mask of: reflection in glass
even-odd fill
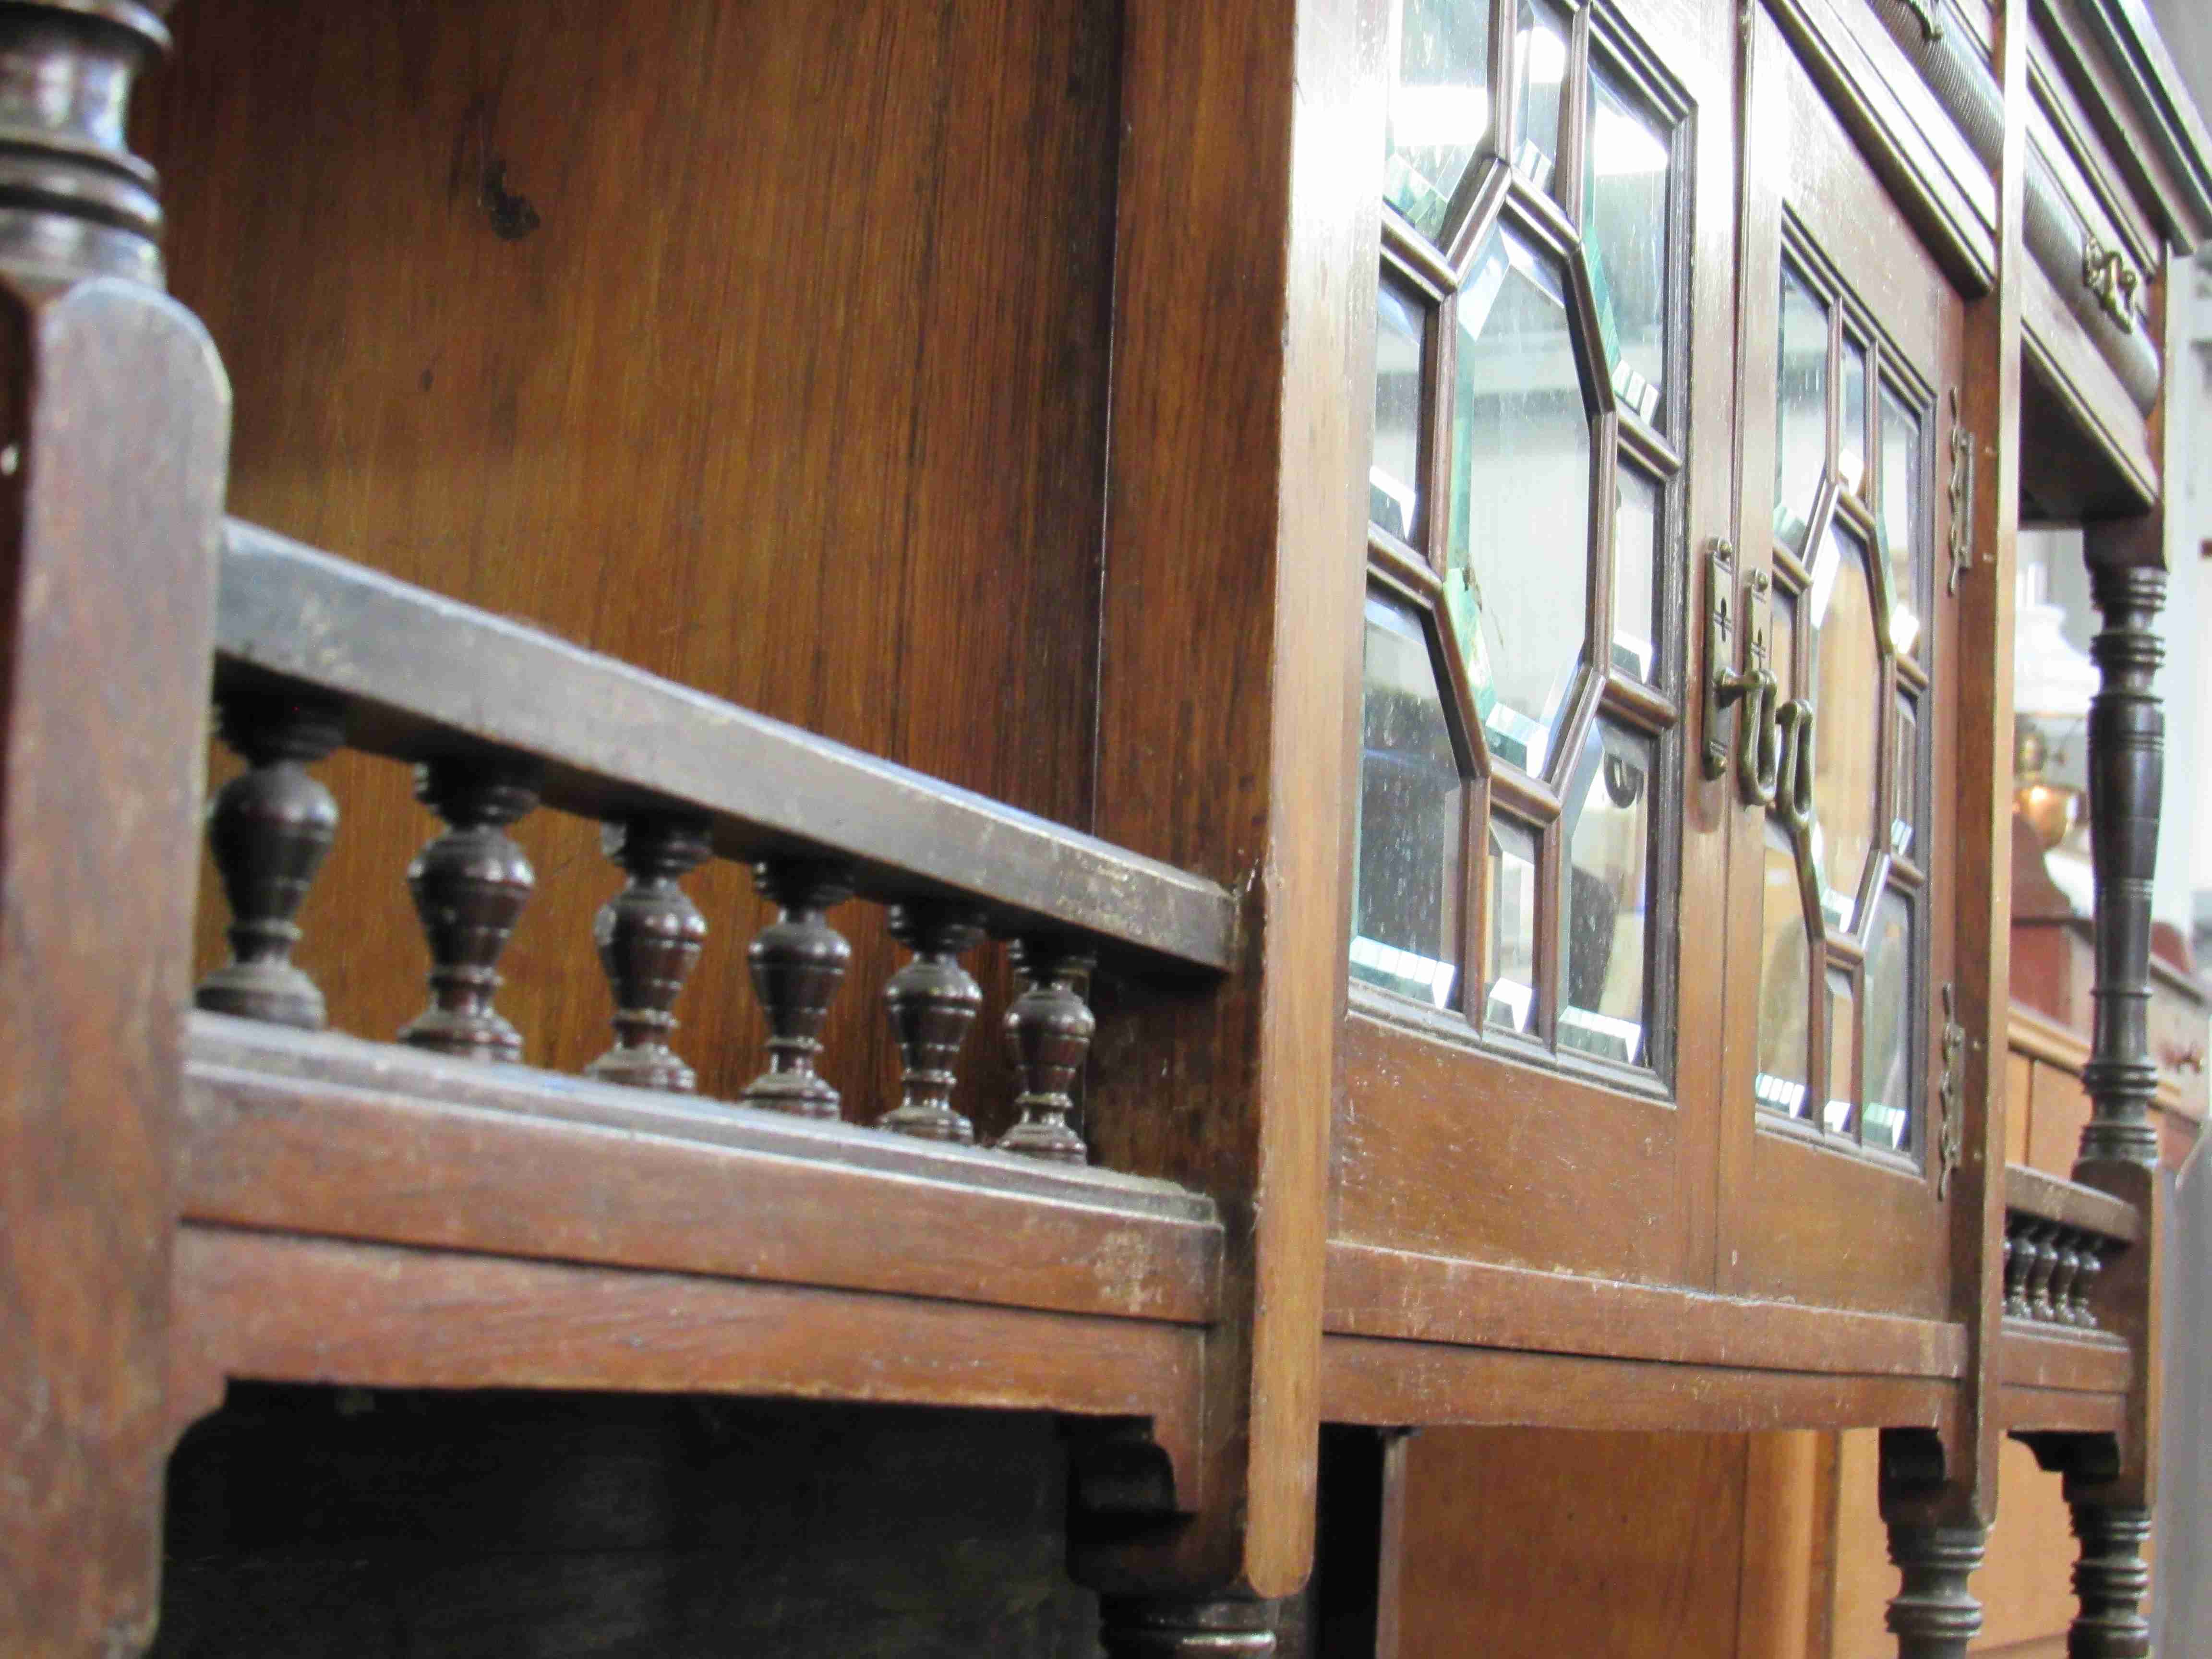
[[[1598,64],[1592,64],[1585,172],[1585,241],[1615,393],[1622,405],[1650,423],[1658,419],[1664,382],[1669,136]]]
[[[1899,858],[1914,858],[1918,817],[1919,722],[1915,698],[1909,691],[1900,690],[1898,700],[1890,851]]]
[[[1838,519],[1832,520],[1814,564],[1806,617],[1815,634],[1808,692],[1816,712],[1814,795],[1819,822],[1814,865],[1821,880],[1821,906],[1832,927],[1850,931],[1857,915],[1857,896],[1869,854],[1875,850],[1881,667],[1864,545]]]
[[[1661,497],[1660,483],[1623,458],[1616,468],[1616,506],[1613,530],[1613,635],[1611,656],[1613,667],[1644,681],[1655,681],[1657,673],[1656,583],[1660,552],[1658,538]]]
[[[1602,722],[1592,733],[1571,778],[1565,819],[1569,866],[1562,921],[1565,984],[1557,1035],[1560,1045],[1631,1065],[1645,1062],[1645,933],[1650,882],[1649,853],[1654,747],[1650,741]]]
[[[1881,394],[1881,477],[1878,482],[1881,526],[1887,547],[1893,607],[1889,627],[1893,645],[1899,653],[1914,653],[1921,629],[1919,608],[1923,602],[1920,574],[1925,565],[1923,545],[1926,482],[1923,472],[1919,421],[1886,385]]]
[[[1911,994],[1913,914],[1906,896],[1892,888],[1885,891],[1878,905],[1867,961],[1865,984],[1865,1097],[1863,1138],[1865,1143],[1894,1151],[1905,1151],[1910,1138],[1913,1094],[1910,1011],[1918,1001]]]
[[[1858,1054],[1855,1000],[1849,975],[1838,972],[1829,974],[1827,1099],[1822,1117],[1823,1127],[1832,1134],[1847,1135],[1852,1133],[1858,1097],[1857,1058]]]
[[[1539,191],[1550,188],[1559,155],[1563,84],[1567,69],[1569,25],[1565,13],[1552,0],[1518,0],[1516,68],[1516,135],[1514,167]]]
[[[1370,596],[1365,608],[1362,786],[1358,833],[1351,971],[1355,977],[1441,1008],[1456,1006],[1463,840],[1462,782],[1424,629],[1419,618],[1402,605]]]
[[[1423,356],[1426,321],[1425,310],[1387,281],[1379,288],[1376,356],[1376,379],[1373,444],[1370,476],[1371,521],[1403,540],[1412,541],[1417,522]]]
[[[1407,0],[1391,9],[1398,36],[1386,127],[1385,197],[1432,241],[1441,241],[1450,202],[1489,131],[1489,5],[1483,0]]]
[[[1795,854],[1789,836],[1778,822],[1770,819],[1765,825],[1761,939],[1761,963],[1755,1093],[1759,1105],[1796,1119],[1808,1116],[1808,1066],[1810,952]]]
[[[1453,419],[1450,525],[1445,574],[1446,602],[1467,659],[1474,696],[1498,759],[1529,771],[1541,770],[1573,679],[1586,631],[1592,433],[1559,270],[1509,229],[1493,230],[1460,298]]]
[[[1826,394],[1828,319],[1826,306],[1785,262],[1782,275],[1778,356],[1774,525],[1776,537],[1794,551],[1803,553],[1808,521],[1825,467],[1826,451]]]
[[[1838,477],[1846,489],[1863,492],[1865,476],[1869,368],[1867,349],[1863,343],[1847,335],[1844,342],[1841,386],[1841,407],[1838,466]]]
[[[1534,1031],[1536,1014],[1536,940],[1538,885],[1537,843],[1532,830],[1502,815],[1493,814],[1490,838],[1490,864],[1487,871],[1491,980],[1485,1018],[1490,1027],[1525,1034]]]

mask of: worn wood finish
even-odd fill
[[[2000,1345],[1999,1364],[2001,1380],[2005,1386],[2124,1394],[2130,1385],[2139,1367],[2124,1342],[2101,1333],[2079,1333],[2029,1325],[2016,1321],[2007,1322]]]
[[[1103,1164],[1181,1179],[1220,1203],[1226,1237],[1221,1325],[1208,1346],[1206,1510],[1189,1528],[1097,1534],[1076,1565],[1103,1588],[1290,1594],[1305,1579],[1311,1553],[1329,1101],[1347,944],[1337,841],[1348,688],[1358,663],[1364,414],[1344,392],[1371,364],[1381,40],[1340,8],[1255,8],[1229,0],[1134,0],[1125,7],[1109,491],[1101,631],[1096,830],[1105,837],[1238,890],[1243,921],[1231,979],[1203,1005],[1123,985],[1098,998],[1102,1030],[1088,1105],[1094,1151]],[[1139,1108],[1164,1080],[1176,1091],[1172,1111]]]
[[[228,527],[217,638],[222,655],[252,683],[270,675],[349,702],[349,744],[408,759],[434,756],[464,740],[543,761],[542,797],[568,812],[615,817],[652,800],[705,814],[716,853],[742,861],[802,854],[848,863],[857,890],[889,900],[918,891],[966,899],[1002,928],[1058,923],[1182,965],[1220,969],[1231,960],[1234,906],[1218,885],[1008,807],[456,602],[234,520]]]
[[[169,1443],[165,1360],[179,1024],[190,988],[191,873],[204,775],[206,666],[230,399],[223,370],[199,324],[161,292],[161,211],[154,172],[126,149],[122,126],[135,75],[167,45],[161,5],[111,9],[27,5],[0,21],[0,1045],[9,1079],[0,1103],[0,1640],[29,1659],[130,1652],[145,1641],[155,1617],[161,1461]]]
[[[2142,1237],[2141,1217],[2132,1207],[2097,1188],[2055,1176],[2037,1169],[2008,1164],[2003,1171],[2006,1207],[2124,1243],[2134,1243]]]
[[[1958,1376],[1965,1368],[1965,1333],[1955,1324],[1680,1291],[1393,1251],[1334,1241],[1328,1250],[1328,1329],[1346,1334],[1452,1343],[1486,1348],[1528,1348],[1680,1364],[1941,1377]]]
[[[191,1224],[179,1233],[173,1294],[176,1324],[169,1378],[176,1429],[218,1405],[226,1378],[397,1388],[573,1389],[654,1394],[741,1394],[1054,1411],[1085,1416],[1150,1418],[1153,1443],[1177,1473],[1195,1468],[1202,1334],[1190,1328],[795,1286],[392,1249]]]
[[[337,1036],[310,1037],[205,1015],[195,1021],[181,1176],[185,1214],[211,1222],[434,1249],[757,1279],[1194,1323],[1217,1316],[1221,1241],[1210,1204],[1164,1184],[895,1139],[844,1126],[680,1101],[515,1068],[491,1072]]]
[[[1073,0],[999,0],[921,17],[904,3],[631,0],[556,15],[528,0],[453,8],[407,1],[370,27],[326,9],[201,0],[179,9],[180,52],[143,110],[144,149],[175,161],[173,280],[228,352],[241,411],[232,509],[700,690],[1070,826],[1089,827],[1118,111],[1118,11]],[[391,768],[343,757],[327,771],[349,826],[303,915],[302,964],[322,982],[339,1029],[385,1036],[419,1008],[421,946],[392,927],[407,905],[397,874],[427,831]],[[591,825],[540,813],[517,835],[544,879],[507,956],[501,1008],[528,1037],[531,1060],[577,1071],[606,1047],[605,993],[577,955],[607,890]],[[715,933],[687,992],[684,1048],[708,1094],[731,1097],[758,1071],[763,1032],[742,945],[766,920],[742,870],[720,862],[689,884]],[[878,912],[854,914],[854,983],[825,1029],[830,1072],[855,1118],[883,1111],[898,1067],[873,992],[897,963]],[[994,1133],[1011,1119],[1009,1078],[997,1048],[979,1054],[960,1107]],[[976,970],[1000,1002],[1005,969],[992,951]]]
[[[1757,1650],[1737,1647],[1735,1589],[1741,1556],[1747,1442],[1743,1436],[1545,1431],[1520,1429],[1438,1429],[1420,1432],[1407,1443],[1407,1516],[1401,1651],[1409,1659],[1480,1654],[1484,1659],[1535,1659],[1570,1653],[1580,1659],[1642,1659],[1658,1653],[1752,1658]]]
[[[1327,1420],[1383,1425],[1409,1423],[1732,1432],[1884,1423],[1948,1430],[1957,1420],[1958,1385],[1944,1379],[1686,1365],[1332,1335],[1323,1346],[1323,1416]]]

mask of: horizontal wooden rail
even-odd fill
[[[2007,1164],[2005,1171],[2005,1197],[2007,1210],[2095,1234],[2122,1243],[2137,1243],[2141,1237],[2141,1219],[2134,1206],[2106,1193],[2024,1165]]]
[[[217,631],[218,674],[229,684],[269,678],[343,702],[348,745],[413,762],[473,748],[512,751],[544,763],[540,796],[556,808],[605,820],[665,807],[704,815],[715,853],[735,860],[817,857],[845,863],[860,895],[887,902],[936,896],[975,902],[993,930],[1013,935],[1054,928],[1085,936],[1105,954],[1211,971],[1226,970],[1237,950],[1236,899],[1213,882],[668,681],[517,623],[407,585],[240,521],[226,522]]]
[[[2005,1171],[2004,1272],[2006,1317],[2071,1333],[2095,1331],[2099,1326],[2094,1291],[2108,1262],[2142,1237],[2142,1219],[2134,1206],[2105,1193],[2021,1165],[2008,1165]]]

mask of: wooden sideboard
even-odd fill
[[[1875,1504],[1895,1570],[1884,1619],[1906,1659],[1965,1650],[2009,1443],[2058,1475],[2079,1540],[2077,1659],[2143,1654],[2142,1552],[2154,1492],[2162,1130],[2148,881],[2160,807],[2169,271],[2212,227],[2212,148],[2136,6],[2117,0],[1060,0],[398,4],[37,0],[0,9],[0,507],[9,697],[0,708],[0,1645],[23,1655],[1024,1650],[1135,1656],[1407,1652],[1409,1572],[1480,1504],[1538,1486],[1468,1467],[1407,1498],[1415,1430],[1498,1457],[1523,1431],[1702,1435],[1780,1510],[1802,1475]],[[2098,873],[2086,1049],[2012,1013],[2012,550],[2021,523],[2081,522],[2102,625],[2088,738]],[[1861,1432],[1824,1477],[1786,1435]]]

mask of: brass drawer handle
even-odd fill
[[[2142,281],[2140,273],[2129,264],[2118,248],[2106,248],[2094,230],[2085,232],[2083,258],[2083,281],[2104,312],[2124,331],[2132,332],[2136,326],[2135,300]]]

